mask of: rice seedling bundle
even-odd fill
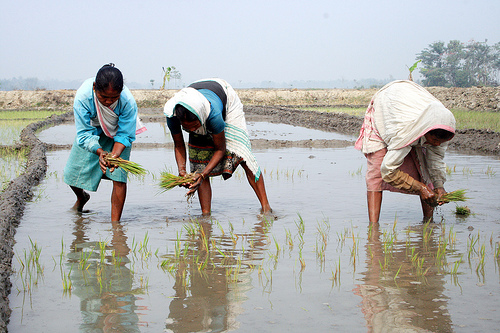
[[[105,154],[104,160],[113,166],[122,168],[125,171],[132,174],[137,175],[145,175],[147,172],[142,166],[137,163],[131,161],[125,160],[119,157],[112,157],[111,154],[107,154],[106,156]]]
[[[471,213],[471,209],[466,206],[457,206],[455,212],[456,215],[467,216],[469,216]]]
[[[438,203],[447,203],[452,202],[465,201],[470,198],[465,196],[465,194],[466,190],[462,189],[458,190],[446,193],[446,194],[441,196],[438,200]]]
[[[160,187],[166,190],[169,190],[180,185],[187,183],[193,183],[194,181],[194,174],[188,174],[185,176],[179,176],[166,172],[162,172],[160,178]]]

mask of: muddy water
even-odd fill
[[[188,203],[181,188],[162,193],[157,186],[159,172],[175,165],[172,151],[165,149],[133,150],[131,159],[140,163],[153,173],[140,179],[131,178],[122,223],[114,225],[109,222],[111,184],[105,181],[87,204],[88,212],[76,214],[69,209],[75,200],[72,193],[62,180],[62,171],[68,155],[66,150],[48,152],[49,174],[36,191],[35,200],[28,205],[16,235],[13,283],[10,305],[13,310],[9,327],[11,332],[54,331],[192,332],[236,330],[244,332],[286,330],[294,332],[311,331],[377,331],[426,330],[444,332],[494,331],[498,328],[499,280],[498,244],[500,234],[499,193],[500,161],[496,158],[449,153],[445,158],[450,168],[447,190],[466,188],[471,199],[466,203],[474,214],[465,218],[455,216],[455,203],[444,205],[436,214],[438,223],[423,227],[418,197],[385,192],[380,228],[369,228],[367,223],[364,180],[365,160],[357,150],[350,147],[335,149],[262,149],[254,151],[263,171],[269,198],[277,219],[267,220],[260,216],[258,202],[241,171],[228,181],[213,179],[213,220],[202,219],[196,198]],[[260,124],[251,137],[301,139],[312,138],[331,139],[333,134],[271,124]],[[151,137],[138,140],[169,140],[158,123]],[[34,252],[34,243],[40,251],[38,264],[28,265],[30,253]],[[50,129],[50,138],[64,127]]]

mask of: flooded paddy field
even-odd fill
[[[168,132],[162,123],[150,122],[148,131],[138,138],[130,159],[140,163],[151,173],[143,177],[131,177],[122,221],[118,224],[109,223],[111,183],[104,181],[85,207],[90,210],[79,215],[70,209],[76,199],[61,177],[70,150],[60,149],[47,151],[48,170],[44,181],[35,188],[33,200],[28,203],[17,231],[10,300],[12,312],[8,329],[12,332],[38,331],[199,332],[239,331],[244,332],[286,330],[293,332],[314,331],[421,331],[450,332],[492,331],[498,329],[500,234],[499,157],[465,155],[450,150],[445,158],[448,168],[447,190],[466,189],[470,199],[465,203],[473,214],[466,217],[455,215],[456,203],[442,205],[435,214],[436,223],[423,225],[418,197],[385,192],[380,227],[368,226],[364,177],[366,160],[353,146],[353,136],[266,122],[249,122],[255,155],[261,166],[274,217],[259,216],[259,203],[240,169],[229,181],[213,178],[213,213],[210,219],[201,217],[197,198],[187,202],[181,187],[163,193],[158,186],[160,171],[176,171],[174,157]],[[70,145],[74,138],[73,125],[59,125],[40,132],[37,137],[50,144]],[[327,148],[311,148],[301,145],[282,148],[262,144],[261,140],[283,140],[294,141],[306,140],[331,142]],[[151,147],[149,143],[160,143],[165,146]]]

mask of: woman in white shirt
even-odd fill
[[[411,81],[395,81],[386,85],[375,94],[366,112],[364,122],[357,141],[355,147],[363,152],[367,158],[368,168],[366,176],[368,209],[370,223],[378,223],[382,199],[382,191],[387,190],[419,195],[422,203],[424,222],[432,221],[433,211],[439,197],[446,193],[443,186],[446,179],[446,167],[443,160],[448,141],[453,138],[455,131],[455,119],[452,113],[438,100],[422,87]]]

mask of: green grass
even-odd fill
[[[4,120],[25,119],[43,119],[55,114],[59,115],[65,113],[66,111],[43,110],[29,110],[27,111],[0,111],[0,120]]]
[[[312,111],[325,112],[340,113],[344,113],[355,116],[362,117],[363,117],[366,111],[366,107],[359,108],[339,107],[303,107],[305,108],[300,108],[300,109]]]
[[[480,129],[491,130],[496,132],[500,132],[500,112],[480,111],[473,111],[462,109],[450,109],[456,118],[457,129]],[[331,107],[306,107],[300,109],[313,111],[324,112],[343,113],[359,117],[363,117],[367,108]]]
[[[491,130],[496,132],[500,132],[500,112],[478,111],[472,111],[461,109],[451,109],[456,119],[457,127],[459,129],[484,129]]]

